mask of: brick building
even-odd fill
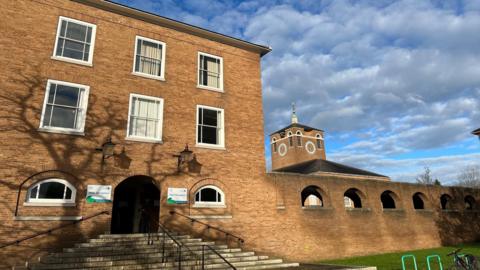
[[[0,242],[5,243],[67,222],[81,219],[105,211],[109,213],[54,234],[30,240],[28,244],[0,249],[3,266],[9,266],[45,252],[45,247],[63,247],[101,233],[134,233],[148,231],[141,209],[171,229],[218,239],[226,238],[224,234],[212,232],[179,216],[169,214],[172,210],[241,236],[246,247],[296,260],[304,261],[388,251],[437,246],[446,243],[477,240],[480,231],[475,201],[480,195],[478,190],[427,186],[391,182],[387,177],[326,160],[323,130],[299,124],[295,117],[291,124],[271,135],[273,172],[265,173],[260,58],[269,52],[268,48],[106,1],[19,0],[2,3],[0,21],[3,26],[0,56],[3,70],[0,74],[0,105],[1,146],[0,191],[2,199]]]

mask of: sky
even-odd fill
[[[270,163],[269,133],[290,124],[291,103],[295,101],[300,122],[324,130],[327,159],[386,175],[395,181],[414,182],[416,177],[428,166],[433,176],[446,185],[454,184],[459,173],[466,167],[480,165],[480,141],[470,132],[480,126],[480,1],[444,1],[410,0],[400,1],[378,0],[365,1],[329,0],[260,0],[238,1],[196,0],[116,0],[116,2],[259,44],[271,46],[273,51],[262,58],[263,103],[264,107],[266,159]]]

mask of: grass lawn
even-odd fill
[[[469,244],[437,248],[394,253],[390,253],[377,255],[358,257],[348,258],[335,260],[323,261],[318,263],[345,265],[353,265],[376,266],[378,270],[387,270],[402,269],[401,257],[406,254],[411,254],[415,255],[417,262],[418,270],[423,270],[427,269],[427,264],[426,257],[433,254],[440,255],[444,270],[453,264],[453,257],[448,257],[445,255],[458,248],[464,248],[460,253],[465,253],[472,254],[476,256],[480,256],[480,243],[475,244]],[[414,269],[410,259],[406,269]],[[431,264],[433,270],[439,269],[438,264]]]

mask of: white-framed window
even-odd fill
[[[135,43],[134,64],[133,69],[133,73],[137,75],[143,76],[156,79],[164,80],[165,64],[166,44],[163,42],[139,36],[136,36]]]
[[[223,92],[223,59],[224,58],[204,53],[200,52],[198,54],[198,87]]]
[[[302,133],[299,131],[297,131],[296,134],[297,146],[300,147],[302,146]]]
[[[127,138],[132,139],[145,140],[154,142],[155,141],[161,142],[162,138],[163,112],[163,106],[164,102],[162,98],[147,96],[136,94],[130,94],[129,111],[127,129]]]
[[[54,50],[52,58],[80,64],[92,65],[96,30],[96,25],[89,23],[73,19],[60,16],[59,19]]]
[[[40,129],[43,130],[64,133],[80,134],[83,133],[84,129],[86,114],[88,104],[89,86],[54,80],[48,80],[40,124]]]
[[[43,204],[64,204],[75,203],[76,191],[75,187],[65,180],[61,179],[47,179],[39,182],[35,184],[28,189],[26,202],[32,204],[36,203]]]
[[[289,146],[292,147],[293,145],[293,134],[290,130],[287,134],[287,135],[289,142]]]
[[[224,148],[224,111],[223,109],[200,105],[197,105],[197,142],[196,140],[198,146],[206,146],[220,148]]]
[[[195,197],[194,205],[198,207],[216,207],[214,206],[220,207],[225,206],[225,196],[223,191],[219,188],[215,186],[211,185],[207,185],[200,188],[195,194],[194,199]]]

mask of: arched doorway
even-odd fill
[[[143,233],[155,230],[159,217],[160,205],[160,191],[154,183],[154,179],[147,176],[133,176],[124,180],[115,188],[114,193],[111,227],[111,234],[130,233]]]

